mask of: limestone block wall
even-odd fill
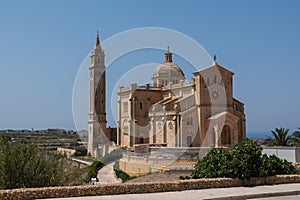
[[[60,147],[58,148],[57,149],[57,153],[64,155],[64,154],[68,156],[74,155],[73,154],[77,151],[73,149],[62,148]]]
[[[14,200],[16,199],[21,200],[35,199],[52,198],[75,197],[85,196],[108,195],[143,193],[166,192],[175,191],[179,191],[195,189],[215,188],[230,187],[247,186],[252,185],[260,185],[290,183],[300,183],[300,175],[280,175],[264,178],[253,178],[249,180],[242,180],[226,178],[202,179],[187,180],[183,180],[171,182],[139,183],[117,184],[98,185],[80,186],[59,187],[37,188],[20,189],[6,190],[0,190],[0,200]]]
[[[119,160],[119,168],[123,171],[125,171],[128,175],[133,176],[140,176],[148,174],[151,172],[150,165],[149,163],[143,163],[129,162],[125,162],[126,161],[122,160],[123,159]]]
[[[276,146],[262,146],[263,148],[263,153],[265,153],[268,155],[275,155],[280,158],[283,159],[285,159],[290,162],[300,162],[300,147],[294,147]]]

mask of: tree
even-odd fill
[[[8,138],[0,137],[0,189],[26,188],[31,187],[45,187],[52,186],[75,185],[82,184],[83,180],[82,171],[73,166],[71,162],[64,156],[39,149],[36,144],[16,141],[12,141]]]
[[[292,139],[294,145],[299,146],[300,144],[300,128],[297,129],[299,130],[297,130],[291,135],[291,139]]]
[[[267,156],[266,154],[262,154],[262,148],[256,142],[249,140],[241,141],[237,144],[234,147],[231,151],[223,149],[213,149],[201,160],[194,166],[194,170],[192,173],[192,178],[216,178],[221,177],[245,179],[249,179],[252,177],[263,177],[276,175],[281,174],[295,174],[299,173],[297,169],[290,163],[275,156],[276,155]]]
[[[290,130],[291,129],[283,128],[275,128],[275,130],[271,132],[273,136],[273,138],[269,137],[266,141],[269,143],[265,143],[274,146],[287,146],[291,145],[292,140],[292,136],[288,135]]]

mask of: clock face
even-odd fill
[[[214,90],[211,94],[211,96],[213,100],[217,100],[218,99],[220,95],[219,95],[218,91]]]

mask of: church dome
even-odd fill
[[[181,68],[176,64],[172,62],[165,62],[161,64],[155,69],[155,70],[153,74],[153,76],[158,76],[162,75],[167,76],[173,75],[177,76],[179,75],[184,76],[184,74]]]
[[[165,54],[165,59],[164,63],[160,64],[155,70],[153,74],[153,77],[160,76],[160,75],[165,76],[184,76],[184,74],[181,68],[176,64],[172,62],[172,53],[168,50]]]
[[[171,82],[174,84],[179,83],[180,81],[185,79],[184,74],[181,68],[176,64],[172,62],[172,54],[169,50],[163,55],[165,55],[165,59],[164,63],[160,64],[155,70],[152,76],[153,84],[154,85],[162,85],[164,86]]]

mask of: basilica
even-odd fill
[[[137,145],[147,144],[152,145],[161,145],[165,147],[231,147],[239,141],[246,138],[246,123],[244,111],[244,104],[233,97],[233,77],[234,73],[220,65],[217,61],[215,56],[212,65],[204,69],[193,72],[192,80],[187,82],[184,72],[173,60],[172,52],[168,49],[162,56],[162,62],[154,71],[151,77],[152,83],[144,85],[138,85],[134,82],[127,86],[120,87],[118,91],[118,117],[117,128],[107,128],[106,121],[106,104],[105,99],[106,83],[104,55],[104,51],[101,46],[98,34],[95,45],[90,55],[91,59],[90,70],[90,108],[88,128],[89,139],[88,148],[89,153],[94,157],[101,144],[107,144],[111,142],[118,146],[125,147],[133,147]]]

